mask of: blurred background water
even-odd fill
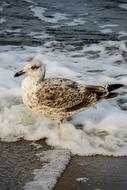
[[[0,44],[11,44],[11,43],[16,45],[20,44],[25,45],[34,45],[43,44],[47,39],[54,40],[67,44],[79,45],[81,47],[85,43],[89,41],[111,40],[115,40],[126,39],[127,33],[127,26],[126,22],[127,14],[127,7],[126,0],[98,0],[100,1],[92,0],[91,1],[85,0],[75,0],[71,1],[65,0],[51,0],[53,1],[46,0],[40,1],[42,0],[31,1],[33,0],[17,0],[9,1],[0,0]]]

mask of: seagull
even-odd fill
[[[63,120],[68,118],[72,116],[78,112],[80,112],[90,107],[96,107],[97,102],[101,101],[102,100],[111,98],[115,97],[119,94],[115,92],[111,92],[119,88],[123,87],[123,84],[110,84],[105,86],[87,85],[83,85],[69,79],[63,78],[47,78],[45,77],[46,71],[46,65],[40,60],[34,59],[29,63],[21,70],[14,75],[14,77],[18,77],[22,75],[26,76],[24,80],[23,79],[21,87],[22,89],[22,98],[25,105],[31,110],[41,116],[49,117],[50,118],[55,119],[60,125],[63,121]]]

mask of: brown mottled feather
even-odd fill
[[[80,103],[72,107],[66,109],[68,110],[65,111],[69,112],[73,112],[77,110],[83,109],[84,107],[84,109],[90,106],[90,105],[93,106],[91,104],[96,102],[96,94],[92,92],[85,92],[83,101]]]
[[[98,96],[102,96],[106,93],[106,89],[104,87],[98,86],[86,86],[86,87],[70,80],[68,79],[58,78],[54,78],[56,79],[47,79],[41,82],[40,85],[40,86],[36,92],[36,97],[38,97],[38,104],[41,105],[46,106],[57,109],[65,110],[68,112],[70,112],[78,110],[86,107],[90,105],[91,104],[96,102]]]
[[[80,89],[80,85],[77,83],[67,79],[62,79],[56,78],[54,79],[47,79],[41,82],[40,85],[40,86],[36,92],[36,96],[38,97],[38,101],[39,105],[48,106],[52,108],[63,109],[65,109],[76,105],[82,102],[84,98],[84,92]]]

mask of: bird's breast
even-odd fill
[[[32,87],[28,85],[26,84],[28,83],[23,83],[22,86],[22,96],[23,102],[28,108],[32,109],[37,106],[38,102],[38,100],[36,96],[36,86],[32,86]]]

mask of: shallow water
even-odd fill
[[[64,169],[70,158],[69,153],[81,155],[102,155],[123,156],[127,156],[127,102],[127,48],[127,27],[126,23],[127,13],[127,6],[126,1],[122,0],[118,1],[85,1],[80,0],[70,1],[44,1],[36,0],[36,2],[31,0],[13,1],[2,0],[0,6],[0,88],[1,92],[0,97],[0,138],[4,148],[4,142],[15,142],[15,146],[21,138],[28,141],[34,141],[46,138],[46,143],[51,146],[60,148],[63,153],[65,159],[61,164],[59,171],[55,173],[53,181],[50,187],[56,182],[55,180]],[[46,77],[64,77],[69,78],[83,84],[98,84],[105,85],[109,83],[121,83],[125,84],[125,88],[118,90],[120,95],[114,99],[108,100],[98,104],[97,109],[90,109],[84,112],[78,114],[70,121],[63,125],[59,135],[59,131],[55,128],[56,122],[44,118],[40,118],[26,108],[22,103],[20,87],[23,78],[15,79],[13,77],[15,72],[23,67],[29,61],[34,57],[40,59],[47,65],[47,70]],[[82,129],[75,128],[80,125]],[[39,181],[39,177],[35,177]],[[57,153],[54,150],[54,155]]]

